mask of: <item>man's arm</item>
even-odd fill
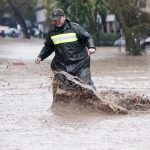
[[[51,55],[54,50],[54,44],[53,46],[52,42],[46,40],[44,44],[44,46],[38,56],[38,57],[41,58],[41,62],[42,61],[50,55]],[[51,40],[51,39],[50,38],[50,40]]]
[[[90,34],[82,27],[79,25],[78,26],[77,31],[77,35],[79,39],[83,41],[83,42],[86,46],[88,49],[88,53],[89,55],[93,54],[96,50],[95,41],[94,42],[94,37]]]
[[[48,34],[48,36],[44,44],[44,46],[38,56],[35,60],[35,64],[36,62],[38,64],[50,55],[51,55],[51,54],[54,50],[54,48],[55,50],[54,45],[49,35],[51,34]]]

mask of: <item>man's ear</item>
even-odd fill
[[[66,16],[63,16],[64,20],[66,19]]]

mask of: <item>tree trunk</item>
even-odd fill
[[[21,26],[23,27],[23,32],[25,36],[25,38],[30,39],[30,35],[28,31],[28,29],[26,25],[25,21],[19,10],[15,7],[11,0],[7,0],[8,3],[10,7],[13,11],[16,17],[16,18]]]
[[[126,50],[129,54],[134,55],[141,55],[142,54],[142,50],[143,50],[140,44],[140,42],[139,38],[131,34],[133,33],[128,29],[127,28],[124,32],[126,40]]]
[[[133,32],[132,29],[126,27],[124,19],[122,14],[121,13],[118,17],[117,12],[116,15],[117,17],[119,22],[124,34],[126,42],[125,48],[126,52],[127,52],[132,55],[139,55],[143,54],[141,53],[143,50],[143,49],[140,45],[140,43],[139,38],[132,33]]]

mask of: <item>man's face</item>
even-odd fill
[[[56,27],[60,27],[63,26],[64,23],[66,18],[67,17],[63,16],[58,20],[52,20],[52,24],[56,26]]]

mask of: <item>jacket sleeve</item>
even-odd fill
[[[39,59],[40,57],[42,61],[50,55],[52,54],[52,51],[53,53],[55,48],[53,42],[50,37],[50,33],[48,33],[48,35],[44,43],[44,46],[41,51],[39,55],[38,54]]]
[[[77,25],[76,32],[78,39],[80,40],[85,44],[87,48],[92,48],[96,49],[94,37],[85,30],[84,28],[79,25]]]

